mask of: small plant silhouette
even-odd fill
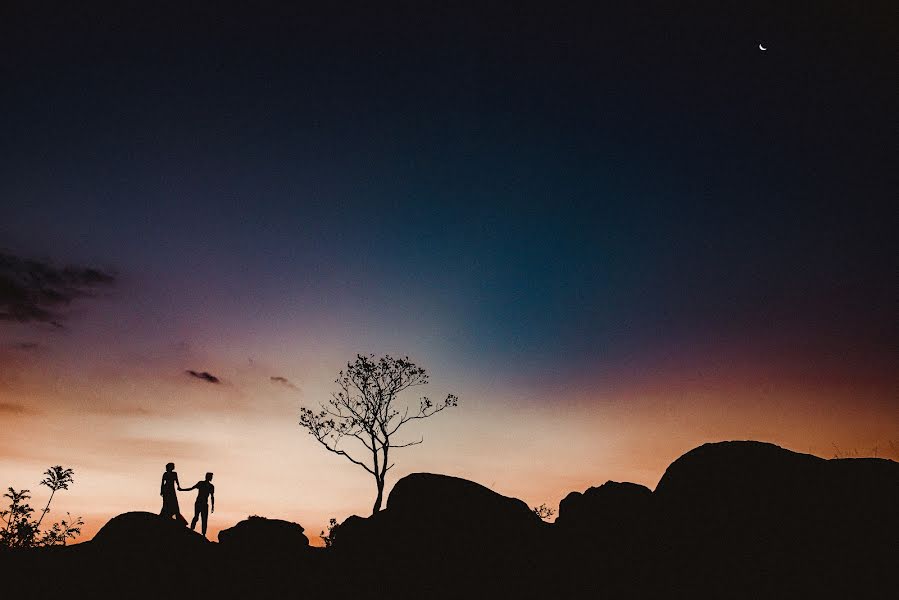
[[[533,512],[543,521],[547,521],[552,518],[555,513],[554,509],[550,508],[544,503],[539,506],[532,508]]]
[[[57,490],[67,490],[69,485],[74,483],[74,471],[70,468],[66,468],[59,465],[48,468],[44,473],[45,478],[39,483],[51,489],[51,494],[49,499],[38,520],[37,525],[39,527],[45,515],[49,512],[49,507]]]
[[[334,543],[334,535],[339,527],[339,525],[336,519],[332,517],[329,521],[327,528],[327,535],[324,530],[320,532],[320,536],[324,542],[326,548],[331,548]]]
[[[12,548],[30,547],[34,545],[36,529],[34,524],[31,520],[31,516],[34,510],[28,502],[31,498],[30,490],[25,489],[18,491],[9,486],[7,493],[2,496],[9,499],[9,505],[8,509],[0,511],[0,517],[6,525],[0,533],[0,546]]]
[[[84,523],[80,516],[73,518],[69,512],[67,512],[67,519],[63,519],[59,522],[52,525],[40,538],[37,545],[43,546],[66,545],[69,540],[74,540],[81,532],[81,527]]]
[[[41,535],[40,528],[43,518],[50,510],[50,505],[56,492],[60,490],[66,490],[74,481],[74,470],[55,465],[44,472],[45,478],[39,483],[51,489],[50,497],[38,520],[34,521],[32,517],[35,511],[30,504],[31,492],[27,489],[17,491],[11,486],[3,497],[9,500],[8,508],[0,511],[0,519],[6,524],[0,531],[0,547],[11,548],[26,548],[38,546],[66,545],[68,541],[76,538],[81,532],[81,527],[84,523],[81,517],[73,517],[67,512],[67,518],[53,524]]]

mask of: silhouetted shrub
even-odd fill
[[[332,547],[334,542],[334,535],[339,527],[339,525],[336,519],[332,517],[329,521],[329,524],[327,528],[327,535],[324,530],[320,534],[320,536],[324,542],[326,548]]]
[[[50,510],[50,505],[57,490],[68,490],[68,486],[74,482],[74,470],[57,465],[49,468],[44,472],[45,478],[39,483],[51,489],[51,494],[37,521],[31,519],[35,511],[30,505],[30,490],[26,489],[17,491],[11,486],[3,497],[10,499],[8,508],[0,511],[0,516],[5,526],[0,532],[0,547],[11,548],[27,548],[41,546],[66,545],[69,540],[73,540],[80,534],[83,521],[80,517],[73,517],[67,512],[67,518],[53,524],[41,534],[40,526],[44,517]]]
[[[552,518],[555,513],[554,509],[550,508],[544,503],[539,506],[532,508],[533,512],[543,521],[547,521]]]

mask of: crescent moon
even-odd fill
[[[765,51],[767,50],[760,42],[759,46],[758,46],[761,51]]]

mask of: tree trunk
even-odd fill
[[[376,477],[377,487],[377,495],[373,509],[373,515],[379,512],[381,508],[383,497],[384,481],[382,478]]]

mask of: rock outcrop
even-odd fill
[[[654,492],[656,560],[686,588],[706,595],[772,597],[793,589],[792,596],[819,597],[835,594],[841,597],[863,597],[887,577],[899,555],[899,463],[881,459],[826,460],[814,456],[792,452],[772,444],[748,441],[735,441],[703,445],[683,455],[670,465]]]
[[[369,518],[349,517],[336,531],[334,550],[340,558],[359,566],[362,582],[374,585],[374,589],[351,585],[344,591],[350,596],[368,591],[379,597],[413,597],[419,595],[432,598],[513,596],[526,593],[532,587],[532,575],[541,575],[540,558],[548,549],[547,524],[543,523],[523,501],[501,495],[479,484],[455,477],[417,472],[399,480],[391,492],[385,509]],[[460,579],[460,568],[467,573]]]
[[[796,453],[772,444],[749,441],[735,441],[702,445],[671,463],[658,485],[653,497],[661,520],[667,529],[695,539],[705,536],[760,543],[785,543],[791,546],[813,544],[830,537],[830,543],[852,543],[854,538],[866,545],[880,538],[882,533],[897,525],[899,498],[899,463],[882,459],[841,459],[827,460],[807,454]]]
[[[899,463],[880,459],[827,460],[758,442],[723,442],[692,449],[671,464],[654,492],[634,484],[610,482],[564,498],[556,524],[543,523],[523,501],[503,496],[476,483],[448,476],[419,473],[398,480],[383,511],[369,518],[349,517],[333,533],[334,545],[328,550],[312,551],[300,524],[254,516],[219,534],[220,544],[211,543],[175,522],[147,513],[125,513],[107,522],[91,542],[63,548],[4,553],[0,562],[10,596],[19,582],[28,588],[23,597],[55,597],[63,587],[68,597],[156,597],[277,598],[303,595],[336,598],[549,598],[617,597],[638,598],[890,598],[899,549]]]
[[[258,516],[251,516],[232,527],[220,531],[218,535],[219,542],[224,549],[242,552],[293,553],[305,551],[309,546],[309,540],[304,534],[304,528],[296,523],[278,519],[270,519]]]
[[[403,478],[396,483],[388,499],[386,508],[369,519],[351,517],[340,526],[335,540],[341,548],[364,547],[377,537],[378,543],[404,548],[435,551],[444,554],[450,550],[465,550],[511,544],[532,543],[544,524],[523,501],[501,495],[477,483],[456,477],[425,473],[415,473]]]
[[[591,487],[583,493],[573,491],[561,501],[555,525],[561,529],[582,534],[609,536],[627,534],[643,527],[650,515],[652,492],[648,487],[632,483],[609,481],[598,487]]]
[[[141,549],[147,552],[157,549],[168,552],[178,549],[189,549],[204,546],[208,542],[201,534],[194,532],[175,520],[163,518],[156,514],[145,512],[128,512],[114,517],[101,528],[93,538],[92,543],[95,547],[118,551],[126,549]]]

